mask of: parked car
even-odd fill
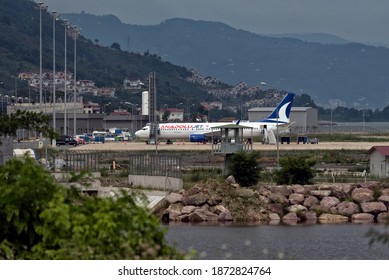
[[[74,138],[78,143],[79,144],[85,144],[87,143],[85,139],[85,135],[75,135]]]
[[[56,146],[65,145],[77,146],[78,144],[77,140],[76,140],[72,137],[68,135],[62,135],[57,139],[56,140]]]

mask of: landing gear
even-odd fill
[[[166,142],[167,145],[173,144],[173,143],[169,138]]]

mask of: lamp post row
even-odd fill
[[[64,53],[64,133],[68,135],[67,112],[67,42],[68,30],[70,27],[68,19],[64,19]],[[53,20],[53,129],[56,130],[56,47],[55,43],[56,37],[56,22],[61,14],[53,10],[52,14]],[[42,55],[42,11],[47,11],[48,8],[49,7],[42,2],[38,2],[40,15],[39,13],[40,23],[39,22],[40,33],[39,46],[40,52],[40,63],[39,70],[40,68],[39,81],[39,111],[43,113],[43,90]],[[77,89],[76,84],[76,41],[79,34],[80,29],[76,27],[72,27],[72,36],[74,40],[74,133],[76,133],[76,93]],[[42,133],[40,133],[40,146],[42,141]],[[52,144],[55,145],[55,139]]]

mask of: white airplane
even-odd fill
[[[218,129],[212,129],[215,127],[226,125],[232,123],[218,122],[197,122],[193,123],[162,123],[158,124],[158,139],[165,139],[169,145],[172,139],[186,139],[192,142],[207,142]],[[243,137],[260,136],[264,129],[276,131],[277,125],[281,131],[290,125],[290,116],[291,108],[294,97],[294,93],[288,93],[267,118],[257,122],[252,122],[246,121],[240,123],[244,126],[253,128],[251,129],[243,129]],[[150,135],[150,124],[148,124],[140,130],[136,131],[135,136],[140,139],[149,139]],[[233,123],[240,124],[239,120]]]

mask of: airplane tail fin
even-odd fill
[[[268,117],[260,121],[263,122],[284,124],[286,124],[290,122],[290,114],[292,105],[294,98],[294,93],[288,93],[284,98],[277,106]]]

